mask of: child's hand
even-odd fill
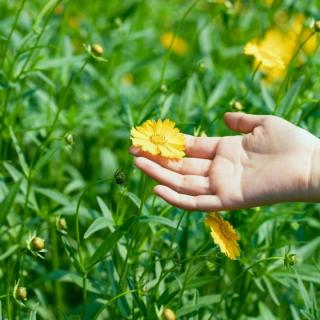
[[[237,209],[281,202],[296,201],[320,201],[320,140],[306,131],[278,117],[237,113],[225,113],[225,122],[232,130],[247,134],[238,136],[216,137],[199,137],[187,136],[186,153],[188,157],[180,160],[171,160],[148,154],[135,147],[130,148],[130,152],[137,157],[135,161],[136,166],[161,184],[154,188],[155,193],[174,206],[190,210],[213,211],[232,209]]]

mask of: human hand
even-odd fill
[[[175,206],[189,210],[213,211],[237,209],[282,202],[297,201],[320,201],[320,140],[308,132],[279,117],[238,113],[226,113],[224,119],[228,127],[245,135],[220,137],[195,137],[186,135],[186,153],[187,157],[180,160],[167,159],[160,156],[154,156],[135,147],[130,147],[130,153],[136,156],[135,165],[161,184],[154,187],[154,192],[166,201]]]

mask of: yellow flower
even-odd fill
[[[210,227],[211,231],[211,235],[215,244],[217,244],[220,248],[221,252],[225,254],[229,259],[235,260],[240,254],[240,248],[237,242],[240,238],[233,227],[228,221],[224,221],[221,217],[219,213],[209,213],[205,221],[205,224]]]
[[[185,155],[184,151],[186,142],[184,134],[180,133],[179,129],[175,127],[175,123],[172,121],[167,119],[163,121],[161,120],[153,121],[155,120],[148,120],[141,125],[135,128],[131,128],[131,139],[134,146],[139,147],[144,151],[151,153],[153,155],[160,155],[167,158],[173,158],[177,159],[181,158]]]
[[[244,48],[244,52],[246,55],[250,55],[254,56],[257,62],[263,66],[270,68],[275,67],[281,68],[283,69],[284,68],[284,64],[281,58],[271,50],[260,46],[257,44],[253,42],[248,42]]]
[[[261,63],[259,70],[265,74],[267,83],[284,78],[286,74],[286,70],[301,43],[305,42],[299,54],[297,58],[298,63],[302,63],[303,53],[309,55],[313,53],[316,49],[318,44],[317,38],[315,34],[306,41],[307,37],[311,34],[312,30],[304,27],[304,23],[305,17],[301,14],[295,14],[290,19],[287,13],[282,11],[275,16],[275,26],[267,31],[262,39],[258,42],[255,40],[248,43],[245,48],[245,54],[247,54],[255,56],[254,67]],[[277,64],[271,65],[268,56],[264,53],[270,53],[282,60],[282,65]]]
[[[164,48],[168,49],[179,55],[183,55],[187,52],[188,48],[188,46],[187,42],[183,39],[175,35],[171,32],[165,32],[161,37],[161,42]]]

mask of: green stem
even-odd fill
[[[254,83],[254,80],[255,76],[259,69],[262,63],[260,61],[255,68],[252,74],[250,81],[251,85],[255,84]],[[249,87],[247,87],[247,89],[243,99],[244,103],[246,102],[249,92]]]
[[[81,251],[80,229],[79,216],[79,214],[81,202],[86,192],[93,187],[101,183],[108,181],[110,179],[102,179],[100,180],[95,182],[86,187],[81,194],[77,203],[76,211],[75,216],[75,229],[77,245],[78,254],[80,265],[82,269],[83,273],[85,273],[85,267],[83,263],[83,257]]]
[[[83,283],[83,295],[82,312],[82,319],[85,319],[86,309],[87,292],[87,274],[84,273],[82,277]]]
[[[199,0],[195,0],[189,7],[184,14],[181,19],[178,23],[174,31],[174,34],[171,40],[167,53],[165,57],[164,62],[162,66],[160,78],[159,86],[162,84],[165,76],[165,72],[171,55],[171,49],[173,45],[176,38],[177,32],[180,26],[184,21],[188,15],[192,10]]]
[[[142,212],[143,208],[146,198],[146,194],[147,180],[146,175],[142,173],[142,184],[143,186],[141,200],[140,205],[138,213],[138,216],[140,216]]]
[[[273,260],[282,260],[285,258],[281,257],[267,257],[269,258],[264,258],[257,261],[245,269],[234,279],[233,280],[232,284],[235,285],[238,280],[248,271],[252,268],[261,263],[262,262]]]
[[[279,91],[278,98],[280,98],[281,97],[283,92],[286,88],[291,74],[291,67],[295,59],[298,55],[299,53],[312,36],[316,34],[316,31],[312,31],[304,41],[300,43],[300,44],[292,57],[289,62],[288,67],[288,71],[284,79],[281,84]],[[279,104],[278,102],[275,110],[276,111]]]
[[[1,69],[3,68],[7,53],[12,36],[15,29],[16,29],[17,23],[23,8],[25,4],[26,0],[22,0],[17,12],[16,16],[15,17],[15,21],[14,19],[13,25],[8,36],[7,43],[5,47],[5,49],[3,53],[2,54],[3,59],[2,60],[1,66],[0,70]]]
[[[59,270],[59,261],[60,259],[58,249],[58,244],[57,233],[56,229],[55,224],[52,224],[51,229],[52,249],[52,264],[53,270]],[[64,309],[63,298],[63,294],[60,282],[55,280],[54,285],[55,297],[55,301],[58,311],[60,312]]]
[[[101,307],[101,308],[94,317],[93,320],[96,320],[104,310],[104,309],[115,301],[124,296],[131,293],[137,292],[139,291],[135,289],[133,290],[128,290],[119,294],[118,295],[114,297]]]
[[[58,104],[58,109],[56,113],[53,121],[49,129],[45,140],[42,145],[42,146],[46,146],[59,118],[59,116],[62,110],[65,105],[70,89],[75,79],[77,79],[86,66],[89,60],[90,59],[86,59],[73,77],[72,75],[65,89]]]
[[[29,199],[31,191],[32,181],[32,168],[30,167],[29,173],[27,177],[27,187],[24,204],[23,211],[22,210],[21,228],[19,233],[19,237],[18,237],[21,244],[22,244],[21,242],[23,237],[25,226],[26,215],[28,208]]]

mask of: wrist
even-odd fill
[[[308,198],[309,201],[320,202],[320,139],[318,139],[318,143],[316,144],[312,155],[311,164],[311,168],[309,178],[309,187],[308,185],[309,193]]]

